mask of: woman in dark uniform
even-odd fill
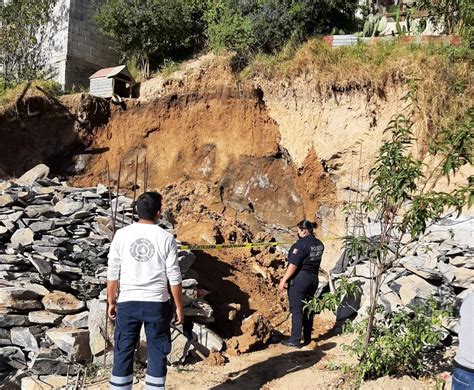
[[[290,311],[292,315],[292,327],[290,339],[282,343],[288,346],[297,347],[301,347],[301,336],[303,332],[303,345],[308,345],[311,341],[311,336],[314,314],[308,312],[303,310],[303,301],[313,297],[318,287],[318,274],[324,248],[323,243],[314,236],[314,225],[306,220],[302,220],[298,225],[298,240],[290,249],[288,257],[288,268],[278,287],[280,291],[284,291],[285,285],[288,282],[288,292]]]

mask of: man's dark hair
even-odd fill
[[[161,210],[162,202],[162,196],[158,192],[154,191],[152,192],[146,192],[140,195],[136,201],[135,204],[139,218],[147,220],[154,220],[157,212]]]
[[[316,226],[316,224],[311,222],[307,220],[303,220],[298,223],[297,227],[303,230],[307,230],[311,233],[313,233],[313,231]]]

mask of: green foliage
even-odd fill
[[[136,58],[147,78],[150,72],[150,65],[161,64],[165,58],[175,59],[183,56],[203,45],[203,35],[205,27],[202,16],[205,11],[205,2],[197,0],[107,0],[97,7],[95,19],[102,32],[113,40],[115,47],[124,59]]]
[[[383,328],[377,315],[377,307],[380,290],[386,272],[392,268],[396,260],[403,256],[402,239],[408,232],[414,240],[424,233],[430,223],[435,222],[442,217],[444,212],[454,210],[460,213],[465,206],[470,203],[473,193],[471,182],[448,193],[432,190],[440,177],[448,177],[465,164],[471,163],[472,141],[472,120],[470,110],[465,116],[465,120],[454,126],[455,130],[437,132],[424,159],[414,157],[413,152],[417,141],[413,134],[413,117],[421,111],[418,87],[419,80],[412,79],[407,82],[408,92],[404,99],[410,104],[405,108],[406,114],[395,115],[389,123],[385,131],[388,139],[381,147],[375,164],[369,171],[369,178],[372,182],[366,197],[361,204],[346,207],[348,214],[362,228],[355,234],[345,237],[346,248],[350,249],[352,255],[361,254],[370,258],[374,271],[374,279],[371,283],[370,304],[368,318],[356,331],[359,337],[355,341],[352,348],[360,359],[358,369],[362,378],[402,372],[412,369],[415,374],[422,370],[420,363],[423,350],[416,337],[421,337],[421,346],[425,344],[433,345],[436,341],[435,335],[427,330],[427,325],[415,310],[414,319],[404,312],[392,315],[385,324],[388,330]],[[377,221],[380,225],[380,235],[371,239],[366,234],[364,226],[369,218],[372,222]],[[438,312],[432,307],[432,322],[439,318]],[[397,348],[394,344],[398,337],[402,342]],[[439,166],[431,165],[435,157],[439,162]],[[411,318],[413,324],[406,325]]]
[[[377,318],[373,325],[372,338],[368,347],[364,343],[364,337],[368,322],[368,318],[358,323],[347,323],[344,331],[355,333],[356,337],[351,345],[345,345],[344,348],[359,358],[360,363],[355,369],[360,379],[370,379],[382,376],[400,374],[419,375],[425,373],[427,366],[426,351],[439,345],[442,338],[441,327],[441,320],[449,315],[449,311],[441,308],[433,298],[416,306],[412,310],[406,309],[387,315],[380,306],[377,310]]]
[[[304,302],[304,309],[306,309],[317,314],[325,310],[331,311],[335,313],[345,298],[356,298],[360,297],[362,292],[359,286],[355,282],[350,282],[347,278],[343,277],[337,280],[337,286],[333,292],[323,294],[321,297],[314,297],[310,300]]]
[[[0,6],[0,46],[2,59],[4,84],[6,88],[26,80],[40,79],[49,77],[53,71],[47,66],[47,56],[50,52],[44,48],[53,42],[58,23],[52,12],[57,0],[15,0]]]
[[[354,14],[358,1],[325,0],[209,0],[209,6],[206,15],[206,20],[208,25],[207,34],[211,47],[219,49],[225,48],[235,50],[241,55],[249,55],[249,53],[275,53],[283,48],[287,42],[292,40],[298,42],[313,34],[327,33],[334,29],[348,31],[354,28]]]
[[[442,170],[443,174],[449,179],[450,174],[454,174],[458,171],[460,167],[466,164],[472,164],[473,160],[474,140],[474,108],[470,108],[466,114],[466,119],[453,129],[447,128],[440,131],[433,137],[430,143],[430,152],[434,155],[444,155]]]
[[[232,7],[230,2],[226,0],[214,0],[211,4],[206,13],[205,18],[207,25],[207,36],[211,47],[217,52],[219,52],[225,49],[234,50],[239,54],[248,55],[253,47],[255,40],[253,33],[252,24],[250,19]]]
[[[369,175],[373,178],[373,183],[370,190],[372,197],[371,201],[381,205],[383,214],[386,210],[391,212],[391,209],[400,207],[402,203],[411,198],[411,194],[417,189],[417,181],[422,177],[421,162],[414,158],[412,154],[408,152],[414,140],[412,131],[413,123],[404,114],[399,114],[392,118],[384,131],[391,136],[391,140],[383,144],[379,152],[379,156],[374,167],[369,171]]]
[[[428,0],[417,0],[417,8],[429,11],[429,18],[433,24],[444,28],[444,32],[447,34],[463,34],[472,39],[474,16],[474,3],[470,0],[440,0],[436,1]]]

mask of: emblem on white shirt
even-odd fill
[[[143,238],[139,238],[133,242],[130,248],[130,253],[133,258],[137,261],[142,262],[147,262],[152,258],[155,253],[155,248],[151,242],[147,239]]]

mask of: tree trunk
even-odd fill
[[[370,341],[371,335],[372,333],[375,316],[380,287],[381,282],[382,278],[382,272],[379,268],[375,279],[375,283],[373,295],[371,298],[371,305],[369,313],[367,328],[364,343],[364,348],[366,349]],[[364,354],[362,357],[363,358]]]

